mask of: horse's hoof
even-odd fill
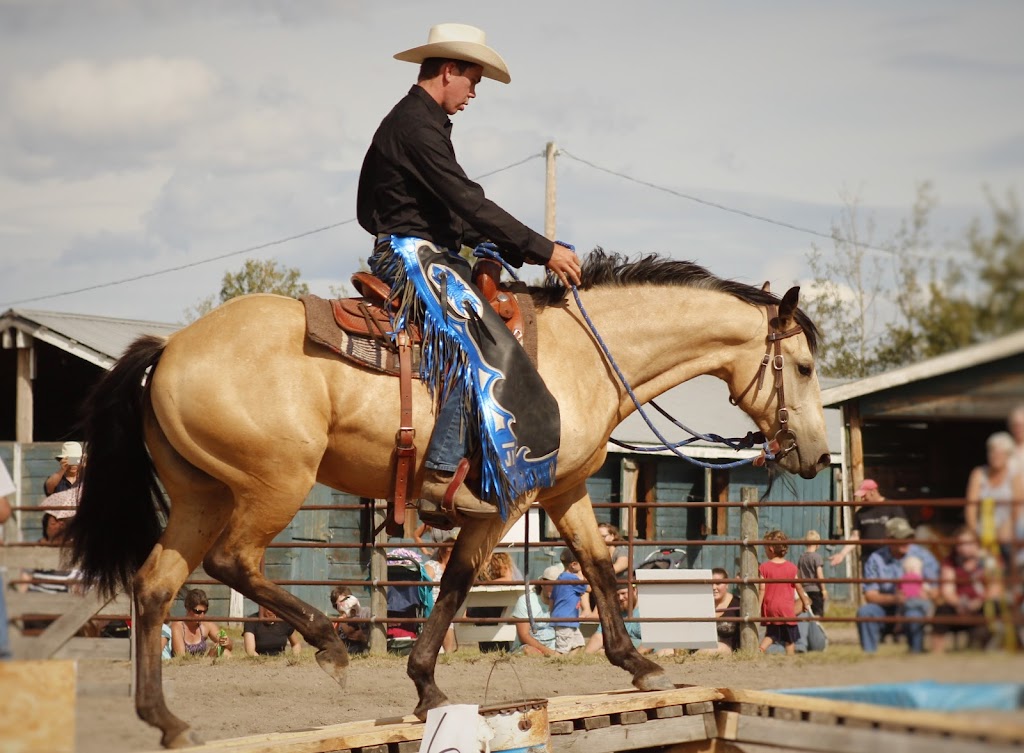
[[[186,748],[203,745],[205,742],[189,729],[185,729],[174,736],[169,738],[165,737],[162,741],[163,748],[174,749]]]
[[[422,697],[419,703],[412,713],[422,721],[425,721],[429,710],[448,704],[448,700],[444,693],[438,690]]]
[[[349,660],[347,652],[334,650],[329,648],[318,651],[315,656],[318,663],[322,670],[338,683],[343,689],[346,685],[347,679],[347,674],[346,670]]]
[[[636,688],[642,691],[673,690],[675,686],[663,671],[648,673],[642,676],[635,678],[633,683]]]

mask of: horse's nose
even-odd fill
[[[823,470],[829,466],[831,462],[831,457],[829,453],[823,453],[818,460],[817,467],[819,471]]]

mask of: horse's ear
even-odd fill
[[[798,306],[800,286],[794,286],[787,291],[783,297],[779,305],[779,329],[788,329],[793,319],[794,314]]]
[[[770,292],[770,281],[765,281],[762,286],[761,290],[766,293]]]

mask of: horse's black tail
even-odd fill
[[[143,417],[148,395],[144,382],[147,370],[156,367],[166,345],[163,338],[145,336],[135,341],[111,370],[101,378],[87,401],[82,423],[86,452],[78,511],[69,525],[70,549],[86,585],[98,587],[105,596],[129,588],[136,573],[150,553],[161,535],[168,509],[144,442]]]

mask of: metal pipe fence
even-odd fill
[[[671,502],[593,503],[594,508],[621,510],[626,520],[635,520],[635,512],[695,508],[714,510],[735,508],[741,511],[740,537],[712,538],[640,539],[630,526],[625,537],[612,545],[626,547],[632,563],[639,548],[740,547],[740,573],[721,582],[740,588],[740,617],[638,617],[637,622],[705,622],[740,623],[745,630],[744,648],[748,648],[759,624],[778,622],[778,618],[762,619],[756,604],[757,585],[822,583],[826,588],[840,584],[855,586],[895,586],[900,578],[870,578],[851,575],[817,578],[770,579],[758,576],[757,548],[771,542],[763,539],[758,523],[758,510],[770,508],[850,508],[848,501],[757,501],[748,495],[740,502]],[[372,599],[370,617],[352,618],[332,617],[333,622],[386,626],[393,623],[424,623],[425,617],[388,617],[385,596],[387,588],[409,586],[433,587],[439,583],[428,580],[402,580],[372,577],[320,579],[276,578],[271,581],[285,587],[339,587],[367,588],[378,598]],[[991,575],[1003,583],[1000,618],[1018,632],[1024,624],[1022,608],[1021,569],[1024,564],[1024,540],[1015,534],[1007,540],[982,542],[986,556],[998,556],[996,549],[1007,553],[1001,573]],[[813,620],[825,623],[879,623],[891,625],[918,623],[961,627],[991,625],[994,619],[980,613],[913,617],[899,615],[871,616],[860,615],[796,617],[786,621],[800,622]],[[454,545],[446,542],[413,543],[378,540],[373,542],[315,541],[274,542],[267,548],[282,549],[359,550],[370,557],[381,556],[394,549],[433,550]],[[857,539],[831,537],[818,539],[794,538],[785,541],[790,545],[880,547],[906,543],[906,539]],[[963,498],[888,500],[860,505],[866,507],[897,504],[907,509],[922,507],[963,509],[967,503]],[[299,511],[381,511],[378,504],[306,505]],[[492,625],[526,622],[509,617],[461,617],[455,622]],[[977,582],[972,577],[922,578],[922,584],[964,586]],[[954,547],[956,539],[945,534],[914,542],[929,548]],[[233,615],[205,615],[207,621],[247,623],[263,619]],[[562,546],[560,541],[546,541],[535,544],[507,544],[500,547],[514,549]],[[1011,529],[1017,532],[1024,502],[1010,505]],[[710,584],[717,579],[668,579],[659,584]],[[191,578],[186,585],[205,586],[219,583],[210,578]],[[33,575],[24,583],[39,584],[50,582],[42,575]],[[41,513],[53,508],[20,506],[16,510]],[[526,579],[518,582],[526,589],[548,581]],[[636,585],[631,567],[625,574],[624,585]],[[45,544],[10,543],[7,547],[53,546]],[[540,620],[536,622],[573,621],[569,618]],[[23,615],[9,615],[14,621]],[[584,617],[581,622],[595,621]]]

